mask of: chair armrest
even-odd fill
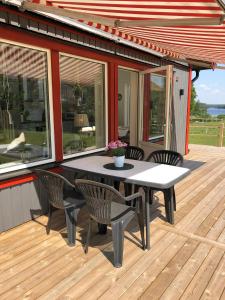
[[[64,177],[64,182],[67,186],[71,187],[71,188],[76,190],[76,186],[71,183],[70,181],[65,178]]]
[[[135,199],[140,198],[142,199],[142,194],[138,192],[136,193],[123,198],[125,201],[131,201]]]

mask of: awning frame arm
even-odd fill
[[[224,22],[225,14],[220,17],[214,18],[186,18],[168,19],[142,20],[122,21],[118,19],[113,19],[90,14],[77,12],[74,10],[64,9],[53,6],[48,6],[41,4],[34,3],[26,0],[2,0],[3,3],[9,4],[13,4],[20,8],[20,10],[24,10],[33,11],[37,10],[55,14],[77,20],[83,20],[87,22],[92,22],[97,23],[115,28],[122,27],[148,26],[166,27],[175,26],[212,25],[220,25]],[[220,1],[217,2],[221,7]]]
[[[205,25],[211,26],[212,25],[220,25],[224,22],[225,15],[224,13],[221,17],[213,18],[186,18],[172,19],[168,19],[144,20],[140,20],[124,21],[116,20],[115,22],[115,26],[118,27],[137,27],[150,26],[163,27],[184,26]]]

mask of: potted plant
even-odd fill
[[[120,168],[124,166],[125,157],[125,153],[127,145],[128,144],[121,142],[123,141],[117,140],[115,141],[111,141],[108,145],[108,151],[109,149],[112,153],[113,159],[114,157],[114,162],[115,166]]]

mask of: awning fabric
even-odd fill
[[[225,64],[225,34],[224,7],[222,1],[211,0],[195,1],[194,0],[184,1],[175,0],[171,1],[160,1],[162,0],[147,1],[135,0],[137,1],[119,0],[85,0],[81,1],[77,0],[49,0],[45,3],[41,0],[41,4],[56,7],[75,12],[90,14],[90,21],[84,20],[78,20],[84,22],[88,25],[112,34],[119,37],[162,53],[171,57],[181,59],[190,59]],[[190,24],[183,26],[151,26],[145,25],[131,26],[121,26],[119,21],[119,27],[110,26],[101,22],[93,21],[92,15],[99,17],[104,17],[113,20],[126,21],[166,20],[189,19],[193,20],[209,18],[209,24],[212,24],[211,20],[219,20],[218,25],[194,25]],[[39,3],[40,0],[33,0],[33,3]]]

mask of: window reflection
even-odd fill
[[[63,55],[61,55],[60,60],[61,93],[62,112],[63,134],[63,149],[64,155],[68,155],[81,152],[93,150],[99,148],[105,147],[105,121],[104,88],[104,67],[102,64]]]
[[[137,110],[138,88],[138,73],[134,71],[119,68],[118,77],[118,135],[119,139],[131,145],[135,145],[137,141],[137,114],[138,108]]]
[[[47,55],[44,51],[35,50],[24,47],[17,46],[5,43],[0,43],[0,169],[19,164],[28,163],[47,159],[52,157],[51,149],[50,128],[49,122],[48,93],[47,60]]]

